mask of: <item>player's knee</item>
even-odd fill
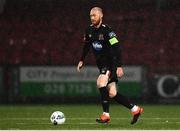
[[[118,91],[113,90],[115,91],[111,91],[110,89],[109,93],[109,97],[112,98],[116,96],[117,92]]]
[[[107,85],[107,83],[103,82],[97,82],[97,87],[99,88],[103,87]]]
[[[106,77],[99,77],[97,80],[97,86],[98,88],[102,87],[107,86],[107,83],[108,81]]]

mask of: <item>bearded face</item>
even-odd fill
[[[100,11],[96,10],[91,10],[90,15],[91,23],[95,26],[99,25],[102,21],[102,13]]]

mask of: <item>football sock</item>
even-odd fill
[[[105,115],[109,117],[110,117],[109,113],[105,112],[103,112],[103,115]]]
[[[134,106],[134,104],[131,104],[128,99],[124,96],[120,94],[117,92],[116,96],[112,98],[116,101],[120,104],[121,104],[129,109],[132,109]]]
[[[103,87],[99,88],[99,90],[101,95],[101,99],[103,110],[103,112],[109,113],[109,95],[108,91],[106,87]]]
[[[132,112],[136,112],[138,110],[138,106],[134,105],[132,109],[131,110]]]

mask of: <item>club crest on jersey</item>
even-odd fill
[[[110,32],[109,35],[110,38],[115,37],[116,37],[116,34],[114,32]]]
[[[103,34],[99,34],[99,40],[104,40],[104,35]]]
[[[102,44],[98,41],[96,41],[92,43],[93,48],[97,51],[100,51],[102,48]]]
[[[89,34],[89,38],[93,37],[91,36],[93,35]]]

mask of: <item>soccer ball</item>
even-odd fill
[[[55,125],[59,124],[63,124],[65,121],[66,120],[65,117],[64,113],[63,113],[60,111],[56,111],[54,112],[53,112],[50,118],[51,122]]]

